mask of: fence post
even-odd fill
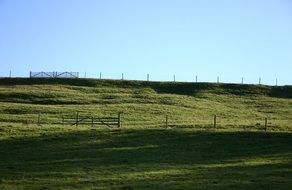
[[[38,113],[38,116],[37,125],[40,126],[40,113]]]
[[[91,123],[93,128],[94,124],[94,119],[92,115],[91,119],[92,121],[93,122]]]
[[[265,118],[265,133],[267,130],[267,118]]]
[[[118,128],[121,128],[121,113],[118,113]]]
[[[76,126],[78,126],[79,120],[79,112],[76,112]]]
[[[278,79],[276,77],[276,86],[278,86]]]
[[[219,76],[217,76],[217,83],[219,83]]]
[[[122,73],[122,79],[120,80],[124,80],[124,73]]]
[[[261,76],[259,79],[259,85],[261,85]]]
[[[147,80],[149,83],[149,74],[147,74]]]
[[[166,113],[165,120],[165,127],[168,128],[168,115]]]
[[[215,114],[214,116],[214,128],[218,127],[217,126],[217,118]]]

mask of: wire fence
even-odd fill
[[[142,78],[138,79],[132,78],[127,78],[127,76],[123,73],[120,74],[120,77],[114,77],[106,76],[101,72],[97,74],[92,75],[87,75],[87,72],[84,72],[84,75],[79,72],[67,72],[69,71],[61,72],[54,71],[52,72],[43,72],[45,71],[38,72],[34,72],[30,71],[29,73],[29,77],[32,78],[88,78],[99,79],[120,80],[131,80],[152,81],[162,81],[183,82],[208,82],[223,83],[227,83],[248,84],[259,84],[259,85],[263,84],[276,86],[281,85],[290,85],[288,84],[279,84],[279,82],[278,78],[275,78],[274,81],[270,79],[266,82],[262,80],[262,77],[258,77],[256,81],[254,78],[252,83],[249,78],[247,81],[244,77],[240,77],[238,81],[234,82],[235,81],[223,81],[221,77],[219,76],[214,77],[214,80],[212,81],[205,79],[200,79],[198,75],[193,75],[193,80],[188,80],[184,81],[177,79],[179,78],[175,75],[171,75],[173,76],[168,78],[170,79],[159,80],[155,80],[150,74],[146,74],[144,79]],[[9,75],[3,77],[7,77],[11,78],[13,77],[17,77],[19,76],[12,75],[12,71],[9,71]]]
[[[184,129],[182,128],[199,129],[224,129],[231,130],[254,131],[292,131],[292,119],[290,118],[285,119],[277,118],[262,117],[252,118],[237,118],[237,119],[215,115],[209,115],[208,117],[200,118],[192,118],[178,119],[171,115],[157,115],[152,119],[148,117],[147,118],[139,117],[134,118],[126,114],[122,114],[118,113],[113,115],[102,115],[82,114],[56,115],[48,114],[42,113],[44,114],[38,113],[40,114],[24,114],[18,115],[14,117],[8,114],[7,117],[3,116],[0,121],[0,122],[5,123],[18,123],[26,125],[34,124],[35,125],[63,125],[64,127],[72,125],[72,123],[65,122],[67,118],[71,118],[73,122],[80,121],[79,126],[86,125],[92,125],[92,121],[90,119],[94,118],[94,122],[98,120],[99,123],[101,118],[117,118],[118,124],[120,126],[124,126],[121,128],[163,128],[167,129],[171,128]],[[89,118],[88,122],[83,122],[81,121],[87,118]]]

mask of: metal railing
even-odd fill
[[[29,73],[30,78],[79,78],[79,72],[42,72],[44,71],[40,72],[34,72],[30,71],[30,75]]]

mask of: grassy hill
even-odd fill
[[[1,78],[0,86],[0,189],[292,189],[292,86],[277,86],[204,83],[151,82],[83,79],[47,79]],[[53,124],[60,122],[62,117],[74,117],[77,111],[83,116],[115,116],[122,112],[122,129],[110,129],[105,126],[93,127],[87,125],[79,126],[61,125]],[[37,113],[41,113],[42,126],[36,126]],[[264,118],[268,118],[268,133],[264,133]],[[168,115],[170,128],[165,129],[165,115]],[[213,128],[213,115],[217,115],[217,129]]]
[[[212,126],[213,120],[213,115],[217,114],[217,120],[219,128],[223,128],[234,129],[241,128],[257,129],[263,126],[264,122],[264,118],[268,118],[269,126],[270,130],[291,130],[292,112],[292,86],[284,86],[278,87],[270,86],[227,84],[193,83],[153,82],[129,81],[104,80],[82,79],[29,79],[19,78],[17,79],[0,79],[0,117],[2,121],[11,122],[35,122],[38,113],[42,113],[42,122],[60,122],[63,116],[70,117],[74,117],[77,111],[83,116],[116,116],[120,111],[123,115],[123,127],[158,127],[164,125],[165,115],[168,115],[170,124],[179,127],[189,126],[190,127],[208,127]]]

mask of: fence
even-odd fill
[[[256,118],[252,119],[250,117],[248,122],[244,121],[233,121],[228,118],[216,115],[211,115],[202,120],[177,120],[174,115],[156,115],[158,117],[151,121],[150,119],[143,120],[143,118],[137,119],[123,117],[123,125],[127,128],[137,127],[156,128],[183,128],[206,129],[223,129],[242,130],[247,131],[252,130],[262,131],[287,130],[291,130],[291,120],[282,120],[265,117]],[[24,124],[36,124],[40,126],[44,124],[48,124],[69,125],[77,127],[81,125],[88,125],[92,127],[97,126],[106,126],[110,128],[121,128],[122,125],[121,114],[120,112],[116,117],[103,117],[89,116],[85,114],[81,117],[78,111],[75,116],[66,116],[60,117],[48,118],[46,114],[41,115],[41,114],[34,115],[33,119],[27,120],[19,120],[13,122],[21,122]],[[4,120],[1,121],[5,122]]]
[[[30,78],[79,78],[79,72],[34,72],[30,71]]]
[[[95,124],[96,125],[104,125],[111,128],[114,127],[120,128],[122,123],[121,122],[121,114],[119,113],[117,117],[102,117],[84,116],[82,118],[78,112],[76,113],[76,117],[66,117],[62,116],[62,118],[61,122],[53,122],[53,123],[41,120],[41,115],[39,112],[37,119],[37,125],[48,124],[60,124],[64,125],[66,124],[79,126],[77,125],[91,125],[93,128]]]
[[[98,118],[91,116],[83,117],[83,118],[79,116],[79,113],[77,113],[75,118],[68,118],[62,117],[62,125],[66,124],[75,125],[77,126],[81,124],[88,124],[92,126],[92,127],[95,125],[104,125],[111,128],[112,127],[116,127],[120,128],[121,126],[121,114],[118,114],[118,117],[96,117]]]
[[[143,121],[145,127],[146,126],[159,127],[167,129],[168,128],[181,129],[183,128],[203,130],[206,129],[206,130],[210,129],[234,131],[266,131],[264,132],[273,131],[288,131],[292,132],[292,120],[287,118],[288,119],[280,119],[265,117],[260,117],[250,118],[247,120],[239,118],[236,119],[218,115],[210,115],[202,120],[198,119],[200,118],[182,120],[178,120],[175,115],[165,115],[160,117],[160,121],[158,121],[156,125],[152,125],[153,123]],[[142,123],[138,124],[136,123],[132,123],[131,127],[142,125]],[[127,121],[125,121],[125,125],[129,125]]]
[[[163,81],[184,82],[197,82],[195,83],[202,82],[207,82],[228,83],[249,84],[257,84],[261,85],[261,84],[278,86],[278,77],[277,79],[276,77],[274,82],[264,83],[263,82],[261,77],[257,78],[254,78],[253,81],[247,80],[245,82],[243,77],[239,78],[238,77],[238,81],[222,81],[220,77],[215,78],[206,80],[199,80],[199,76],[198,75],[194,75],[191,80],[177,80],[177,79],[176,75],[173,75],[173,78],[168,78],[171,80],[151,80],[150,78],[150,74],[146,74],[146,78],[127,79],[130,80],[153,81]],[[113,80],[117,80],[119,79],[123,80],[127,80],[125,73],[121,73],[121,78],[111,77],[102,77],[102,72],[100,72],[98,76],[95,74],[91,73],[91,75],[87,77],[87,73],[85,71],[84,76],[85,77],[80,77],[79,72],[42,72],[44,71],[38,72],[34,72],[30,71],[29,76],[31,78],[94,78]],[[11,69],[8,74],[8,75],[4,76],[0,76],[0,78],[3,77],[7,77],[12,78],[12,72]],[[284,84],[280,84],[280,86],[286,85]],[[17,77],[17,75],[14,75],[13,77]],[[18,77],[23,77],[20,75],[18,75]]]
[[[258,128],[257,125],[261,126],[260,129],[265,130],[263,131],[267,131],[270,124],[272,123],[268,123],[268,118],[266,117],[264,118],[262,118],[262,125],[259,123],[258,122],[253,125],[256,126],[253,128]],[[219,128],[218,122],[217,120],[218,116],[216,115],[214,115],[212,120],[210,116],[210,119],[207,125],[211,127],[212,128],[217,129],[215,128]],[[178,126],[181,125],[175,122],[173,123],[170,122],[169,117],[168,115],[165,115],[165,119],[164,123],[165,128],[168,128],[174,126]],[[246,125],[244,126],[243,124],[245,130],[247,126],[251,126],[250,125]],[[207,124],[201,124],[203,123],[199,124],[197,122],[197,125],[205,125]],[[228,124],[233,126],[235,125],[233,124]]]

